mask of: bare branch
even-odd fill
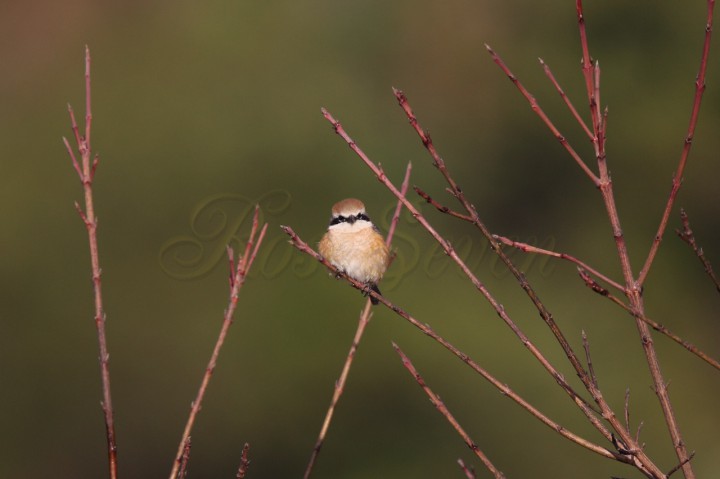
[[[706,53],[709,46],[709,30],[706,36],[706,41],[691,122],[684,152],[673,182],[673,189],[658,231],[645,264],[636,280],[632,268],[629,254],[616,204],[608,168],[605,147],[605,128],[602,123],[599,101],[599,65],[592,66],[586,34],[582,0],[575,0],[583,55],[583,69],[591,114],[593,119],[594,144],[599,173],[599,187],[611,226],[622,271],[626,286],[626,292],[633,314],[636,318],[636,324],[654,386],[676,454],[680,462],[684,462],[688,455],[667,390],[649,327],[641,318],[644,314],[644,305],[642,297],[642,286],[653,260],[666,226],[668,216],[680,183],[695,126],[701,95],[700,82],[704,90],[704,79],[707,60]],[[689,462],[685,462],[683,469],[686,479],[694,479],[695,475]],[[713,0],[708,1],[708,26],[711,25]],[[628,437],[622,437],[626,444],[630,445]]]
[[[694,451],[688,456],[689,457],[682,462],[681,462],[668,472],[667,475],[668,478],[683,467],[686,464],[693,459],[695,455],[695,451]]]
[[[465,474],[466,478],[469,479],[476,479],[476,476],[472,467],[467,467],[462,459],[458,459],[458,463],[461,468]]]
[[[566,94],[557,81],[549,67],[542,59],[539,59],[545,73],[551,81],[573,116],[591,141],[593,136],[593,134],[583,120],[574,106],[569,99]]]
[[[397,189],[378,166],[370,160],[328,111],[323,108],[322,113],[331,123],[335,131],[370,169],[376,176],[397,198],[402,200],[415,219],[436,239],[447,255],[451,257],[495,310],[500,318],[507,324],[524,345],[543,366],[580,409],[594,427],[609,441],[612,435],[595,414],[596,410],[583,398],[577,394],[564,378],[508,316],[504,308],[492,295],[457,254],[449,242],[440,235],[414,206],[401,195]],[[560,343],[586,388],[600,408],[602,416],[610,423],[630,449],[637,450],[630,432],[626,431],[600,392],[593,385],[582,365],[550,314],[541,302],[523,275],[501,251],[498,254],[518,280],[522,288],[526,292],[538,309],[542,317]],[[410,120],[411,125],[415,128],[433,158],[433,163],[445,176],[447,172],[443,161],[437,153],[427,133],[420,128],[401,91],[395,89],[395,94]],[[495,250],[500,246],[480,220],[473,205],[468,202],[451,177],[447,174],[446,178],[466,209],[473,215],[474,223],[483,233]],[[645,473],[659,478],[662,473],[646,454],[642,453],[631,459],[639,462],[635,465]]]
[[[341,372],[340,376],[335,383],[333,396],[325,417],[308,464],[303,477],[307,479],[310,477],[318,456],[323,445],[337,405],[343,393],[356,352],[364,333],[365,329],[371,318],[372,302],[368,297],[359,319],[355,335]],[[386,239],[386,245],[390,248],[396,227],[402,208],[402,202],[398,201],[390,226]],[[406,194],[409,184],[410,176],[412,170],[411,163],[408,163],[401,189],[403,196]]]
[[[705,86],[713,24],[715,0],[707,0],[707,13],[705,29],[705,35],[700,62],[699,70],[695,82],[695,93],[687,131],[684,141],[682,151],[678,165],[672,181],[672,187],[656,233],[646,260],[637,281],[642,285],[645,281],[658,250],[666,229],[678,192],[680,188],[694,138]],[[683,470],[687,477],[689,466]]]
[[[525,400],[505,384],[501,382],[481,367],[466,354],[461,351],[435,332],[429,325],[420,322],[402,309],[374,291],[370,291],[369,294],[418,329],[424,334],[440,344],[489,382],[503,394],[511,399],[543,423],[566,438],[587,449],[605,457],[614,459],[624,463],[633,464],[633,458],[606,449],[576,435],[546,416]],[[306,243],[288,226],[281,226],[284,232],[290,237],[291,243],[298,250],[312,257],[329,269],[332,274],[347,281],[353,287],[361,291],[365,288],[363,283],[356,280],[336,268]]]
[[[515,241],[500,235],[493,235],[493,237],[504,244],[528,253],[540,254],[565,260],[575,264],[580,268],[591,273],[605,282],[622,292],[625,292],[625,287],[576,258],[566,253],[560,253],[540,248],[521,242]]]
[[[583,345],[585,352],[589,375],[595,388],[598,388],[598,384],[597,377],[595,373],[591,357],[589,344],[586,333],[582,329],[581,333]]]
[[[683,226],[682,230],[676,228],[676,232],[679,237],[692,248],[698,258],[703,265],[705,272],[708,274],[715,286],[717,291],[720,292],[720,282],[714,272],[709,260],[705,257],[703,249],[697,245],[694,233],[690,226],[689,219],[684,209],[681,208],[680,213],[681,221]]]
[[[98,339],[103,396],[102,402],[106,431],[109,466],[109,474],[111,479],[117,479],[117,447],[112,398],[111,393],[109,363],[109,355],[105,330],[106,316],[103,306],[101,274],[97,236],[97,218],[95,212],[92,184],[92,177],[97,164],[97,159],[91,163],[91,149],[90,144],[91,116],[90,52],[86,46],[85,55],[85,88],[86,110],[85,137],[80,136],[78,127],[72,107],[68,104],[68,110],[80,160],[78,160],[66,138],[63,140],[75,170],[79,177],[84,191],[84,210],[76,201],[75,206],[82,219],[88,234],[94,292],[95,312],[94,316]]]
[[[245,443],[242,451],[241,462],[237,472],[236,479],[244,479],[250,464],[249,455],[249,444]]]
[[[230,260],[233,278],[228,305],[225,310],[222,326],[196,396],[191,405],[191,410],[183,432],[179,447],[174,459],[169,479],[177,479],[179,469],[181,465],[183,452],[187,439],[190,435],[201,406],[211,378],[214,372],[219,355],[233,320],[233,316],[237,306],[239,292],[245,282],[247,275],[252,265],[259,247],[263,241],[267,228],[267,223],[263,226],[258,235],[260,209],[256,206],[251,230],[244,254],[237,260],[236,265]]]
[[[181,457],[181,461],[180,466],[178,473],[178,479],[185,479],[187,475],[187,466],[189,459],[191,447],[191,437],[187,436],[183,449],[183,453]]]
[[[580,156],[543,111],[532,94],[526,89],[518,79],[510,70],[497,53],[486,44],[486,48],[490,54],[493,60],[507,76],[529,103],[531,108],[540,118],[545,124],[554,136],[571,156],[586,175],[596,186],[599,184],[599,179],[595,173],[587,166]]]
[[[435,394],[425,382],[410,360],[398,346],[393,341],[393,347],[401,358],[403,364],[427,395],[434,406],[446,419],[461,437],[466,444],[475,454],[496,479],[505,479],[504,474],[498,469],[494,465],[457,421],[437,394]]]
[[[649,318],[643,314],[639,314],[617,297],[609,293],[609,291],[598,284],[585,272],[580,268],[577,270],[587,286],[600,295],[605,297],[625,310],[633,316],[669,338],[716,369],[720,370],[720,361],[713,358],[693,344],[677,335],[661,324]]]

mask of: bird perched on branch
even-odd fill
[[[332,208],[332,214],[327,233],[323,237],[319,244],[319,250],[321,255],[337,268],[356,280],[366,284],[366,296],[371,290],[381,294],[377,284],[387,269],[389,257],[389,251],[381,234],[366,213],[364,204],[359,199],[349,198],[336,203]],[[378,304],[378,299],[371,297],[372,304]]]

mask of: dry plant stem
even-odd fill
[[[511,399],[543,423],[564,437],[581,446],[604,457],[611,458],[629,464],[634,464],[633,456],[623,455],[597,445],[571,432],[545,415],[516,393],[508,386],[497,379],[480,366],[468,356],[438,334],[428,325],[417,320],[405,311],[374,291],[369,291],[370,295],[389,308],[412,325],[444,347],[490,383],[504,395]],[[336,268],[310,247],[288,226],[281,226],[284,232],[290,237],[291,243],[298,250],[314,258],[325,266],[334,275],[345,280],[356,289],[363,291],[367,289],[365,284],[350,277]],[[647,477],[662,477],[660,476],[653,476],[646,473]]]
[[[581,269],[579,268],[579,273],[587,286],[597,293],[607,298],[611,301],[627,311],[634,317],[639,319],[647,324],[655,330],[666,336],[716,369],[720,370],[720,362],[699,349],[696,346],[680,337],[661,324],[643,315],[638,315],[631,307],[627,305],[621,300],[613,295],[606,289],[600,286]]]
[[[705,256],[702,248],[698,246],[693,232],[690,226],[689,219],[684,209],[681,208],[680,213],[681,221],[683,226],[682,230],[677,229],[676,232],[679,237],[691,247],[700,261],[703,265],[705,271],[711,279],[715,286],[717,291],[720,292],[720,283],[709,261]]]
[[[462,190],[449,173],[444,161],[437,151],[427,131],[422,128],[411,108],[404,93],[394,88],[394,93],[401,107],[405,113],[411,125],[420,138],[424,146],[433,159],[433,164],[443,176],[448,184],[450,193],[458,200],[469,214],[470,221],[488,241],[492,249],[515,277],[522,288],[534,304],[541,316],[553,333],[576,371],[578,376],[586,386],[590,383],[587,373],[572,349],[569,343],[555,323],[551,315],[525,277],[517,268],[503,251],[500,243],[481,220],[476,209],[467,199]],[[489,294],[481,290],[492,305],[494,301]]]
[[[589,408],[587,402],[573,390],[565,380],[562,374],[557,371],[512,320],[506,312],[503,306],[494,298],[486,287],[474,274],[458,255],[450,243],[437,232],[415,206],[407,200],[389,179],[385,175],[383,171],[368,158],[344,130],[338,121],[334,119],[329,112],[323,110],[324,116],[332,123],[336,133],[344,139],[349,146],[373,172],[377,177],[397,198],[401,200],[414,218],[428,231],[444,250],[460,267],[464,273],[487,300],[500,317],[505,322],[537,359],[579,406]]]
[[[630,412],[629,408],[630,394],[630,388],[626,388],[625,401],[624,409],[625,417],[625,421],[626,427],[629,431],[630,429]]]
[[[566,253],[560,253],[540,248],[521,242],[511,240],[508,238],[498,235],[494,235],[492,236],[504,244],[520,250],[524,252],[545,255],[569,261],[570,262],[589,272],[598,278],[615,288],[624,293],[625,289],[626,288],[578,259]]]
[[[427,193],[423,190],[417,186],[414,187],[415,192],[428,203],[435,207],[439,211],[450,216],[472,223],[473,221],[472,217],[453,210],[446,206],[441,204],[435,200]]]
[[[303,476],[304,479],[308,479],[311,475],[321,449],[324,443],[335,409],[344,390],[352,363],[354,359],[359,343],[364,333],[365,329],[371,318],[372,305],[369,297],[361,314],[359,320],[355,335],[341,372],[340,376],[336,382],[331,403],[327,411],[319,434],[315,444],[309,461]]]
[[[421,213],[407,199],[403,197],[381,169],[368,158],[330,113],[323,109],[323,114],[333,125],[335,131],[373,172],[377,177],[397,198],[401,199],[414,218],[426,229],[460,268],[496,311],[498,315],[576,404],[594,427],[610,442],[611,434],[594,414],[596,410],[569,385],[562,374],[554,368],[541,352],[527,337],[507,314],[504,307],[494,298],[483,284],[472,272],[457,254],[452,246],[432,227]],[[649,477],[662,477],[662,472],[635,443],[630,432],[625,430],[613,411],[604,399],[601,392],[592,386],[592,382],[567,341],[524,277],[500,250],[497,254],[517,277],[523,290],[527,293],[558,340],[586,388],[600,408],[600,413],[619,434],[627,450],[634,451],[632,461],[625,461],[633,464]],[[446,177],[453,187],[453,192],[474,217],[474,224],[479,227],[494,249],[498,250],[499,246],[478,218],[473,206],[464,197],[461,191],[448,175]],[[411,122],[418,132],[422,132],[423,143],[432,154],[436,166],[446,174],[444,164],[432,145],[430,137],[418,126],[413,114]],[[396,96],[404,97],[403,93],[396,90]]]
[[[181,459],[180,467],[178,473],[178,477],[181,479],[185,479],[187,475],[187,466],[189,459],[191,447],[191,439],[192,438],[188,437],[185,442],[183,449],[183,453]]]
[[[581,268],[591,273],[607,283],[623,292],[626,288],[578,259],[570,255],[540,248],[521,242],[515,241],[500,235],[493,234],[492,238],[497,241],[527,253],[532,253],[545,255],[565,260],[575,264]],[[425,201],[432,205],[441,212],[470,223],[474,223],[474,218],[470,215],[466,215],[453,210],[439,203],[428,194],[415,185],[414,189]]]
[[[244,479],[250,464],[249,455],[249,444],[245,443],[242,451],[241,462],[237,472],[236,479]]]
[[[410,373],[418,384],[428,396],[431,402],[435,407],[447,420],[463,439],[466,444],[475,454],[496,479],[505,479],[504,474],[498,469],[494,465],[469,435],[461,426],[450,412],[439,396],[433,392],[431,388],[427,385],[410,360],[398,346],[393,341],[393,347],[400,357],[404,366]]]
[[[263,226],[258,236],[259,220],[259,208],[256,207],[253,219],[252,227],[244,253],[237,261],[237,266],[233,273],[228,305],[225,311],[223,323],[196,397],[191,406],[191,410],[175,457],[169,479],[176,479],[178,475],[178,470],[181,464],[185,444],[190,435],[198,413],[201,409],[203,399],[217,363],[217,359],[233,320],[233,316],[237,306],[239,292],[243,285],[267,230],[267,223]],[[228,246],[229,263],[233,264],[233,250]]]
[[[361,314],[353,341],[344,364],[339,378],[335,383],[334,391],[330,406],[327,411],[323,424],[304,474],[304,479],[308,479],[311,474],[318,456],[323,444],[336,407],[343,392],[358,347],[364,333],[365,329],[371,318],[372,304],[370,299],[368,298]],[[394,234],[402,208],[402,202],[398,201],[386,238],[386,244],[390,250]],[[408,163],[401,189],[403,196],[406,194],[409,184],[410,176],[412,169],[411,163]]]
[[[489,45],[485,45],[493,60],[503,71],[518,89],[530,104],[533,111],[537,114],[550,130],[555,137],[572,157],[575,161],[595,185],[598,185],[599,179],[585,163],[579,155],[555,126],[540,107],[537,101],[519,81],[516,76],[512,73],[499,56],[491,49]]]
[[[586,357],[586,361],[588,368],[588,372],[594,386],[594,387],[598,388],[597,376],[596,376],[593,365],[591,357],[589,344],[586,333],[582,329],[581,333],[583,345],[585,351]]]
[[[583,398],[577,394],[564,378],[520,329],[507,314],[503,306],[496,300],[456,253],[450,243],[437,233],[424,217],[398,190],[389,180],[381,169],[368,158],[344,130],[338,121],[334,119],[330,113],[323,109],[323,114],[333,125],[335,131],[373,172],[376,176],[397,198],[401,199],[414,218],[426,229],[460,268],[496,311],[498,315],[511,329],[526,347],[570,397],[597,430],[610,442],[611,434],[595,415],[595,409]],[[500,250],[498,255],[515,275],[523,289],[529,296],[560,343],[586,388],[600,408],[603,419],[608,421],[621,438],[627,450],[633,451],[634,456],[630,462],[649,477],[663,477],[663,473],[641,449],[636,445],[630,432],[625,429],[603,397],[600,391],[592,385],[592,382],[567,341],[524,277]],[[473,207],[464,197],[461,191],[447,175],[446,177],[454,186],[453,191],[469,212],[474,212],[474,223],[483,233],[495,251],[499,249],[499,245],[479,219]],[[417,131],[422,133],[423,142],[433,155],[437,167],[446,173],[444,164],[436,153],[428,135],[415,123],[411,122]],[[396,90],[396,96],[404,97],[403,93]]]
[[[575,119],[585,132],[589,139],[592,139],[593,135],[566,94],[557,81],[548,65],[541,59],[539,59],[540,64],[541,64],[546,75],[551,81]]]
[[[673,178],[671,190],[655,236],[645,263],[639,275],[638,281],[640,285],[644,284],[665,232],[677,195],[682,183],[684,172],[686,167],[693,141],[705,86],[712,32],[715,0],[707,0],[707,12],[704,43],[700,61],[699,71],[695,83],[695,93],[687,132],[684,140],[684,144],[678,166]],[[683,468],[686,473],[689,468]]]
[[[673,468],[669,471],[668,470],[667,476],[668,478],[683,467],[685,464],[692,460],[692,459],[695,455],[695,454],[694,450],[688,457],[686,460],[680,463]]]
[[[635,280],[615,201],[605,153],[605,128],[602,124],[599,105],[599,67],[592,67],[587,39],[583,9],[581,0],[576,0],[576,5],[583,57],[583,68],[593,124],[594,136],[593,140],[600,176],[599,186],[611,225],[622,270],[626,285],[626,293],[633,311],[636,315],[636,323],[657,396],[660,403],[677,456],[681,463],[686,479],[694,479],[695,475],[688,459],[688,454],[679,429],[667,390],[667,384],[663,377],[648,325],[638,317],[644,315],[644,306],[642,296],[642,284],[651,264],[664,231],[667,218],[664,216],[647,260],[637,281]],[[673,183],[673,189],[665,211],[668,216],[681,180],[697,118],[704,81],[710,28],[708,28],[700,76],[699,74],[691,123],[686,140],[686,147]],[[712,0],[709,4],[709,23],[712,17]]]
[[[503,252],[498,242],[480,219],[476,209],[465,197],[463,192],[450,175],[443,160],[435,148],[429,135],[419,124],[404,94],[400,90],[395,90],[395,95],[413,127],[421,139],[425,147],[433,158],[433,163],[445,178],[450,186],[450,191],[460,202],[470,215],[472,222],[489,242],[493,250],[499,257],[516,278],[521,286],[538,310],[541,316],[553,333],[573,366],[586,389],[592,396],[594,401],[599,407],[603,418],[608,421],[621,438],[627,450],[637,451],[637,459],[643,465],[638,468],[645,467],[654,474],[661,474],[661,472],[635,443],[630,432],[626,430],[602,395],[592,379],[581,363],[552,317],[529,284],[524,276]],[[576,400],[577,404],[592,424],[606,439],[611,440],[612,436],[598,420],[587,403],[580,403]],[[515,325],[507,323],[512,329]]]
[[[460,467],[463,471],[464,472],[467,479],[476,479],[476,476],[472,468],[467,467],[462,459],[458,459],[458,463]]]
[[[109,359],[105,328],[106,316],[103,307],[101,280],[97,236],[97,218],[95,214],[92,185],[98,162],[97,156],[91,161],[91,126],[92,122],[91,103],[91,84],[90,69],[91,61],[89,49],[86,45],[85,54],[85,96],[86,110],[84,135],[81,135],[72,109],[69,104],[68,109],[80,159],[79,163],[67,139],[63,138],[64,143],[77,173],[83,186],[85,207],[84,211],[76,201],[75,206],[85,224],[88,234],[94,292],[95,312],[95,322],[98,336],[99,354],[103,395],[102,407],[104,414],[108,450],[109,466],[109,475],[111,479],[117,479],[117,447],[113,415],[113,409],[110,384]]]

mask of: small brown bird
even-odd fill
[[[328,230],[319,243],[319,250],[321,255],[337,268],[356,280],[365,283],[368,289],[381,294],[377,284],[387,269],[389,257],[389,251],[382,236],[377,228],[366,214],[364,205],[359,199],[349,198],[336,203],[332,208],[332,215]],[[372,304],[379,304],[377,299],[371,298]]]

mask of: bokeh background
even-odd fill
[[[600,196],[487,55],[483,43],[494,46],[591,166],[591,148],[537,64],[542,56],[581,111],[585,106],[574,1],[335,1],[324,0],[121,2],[65,1],[1,2],[0,9],[0,142],[2,154],[0,333],[0,477],[106,478],[106,455],[86,232],[72,204],[83,195],[60,137],[71,137],[66,102],[83,117],[83,51],[87,43],[93,55],[93,148],[101,157],[95,188],[121,477],[166,477],[228,301],[224,244],[245,239],[251,205],[258,201],[270,229],[249,281],[194,432],[190,478],[234,478],[243,443],[251,443],[251,478],[299,477],[305,467],[365,300],[356,291],[335,280],[289,246],[278,225],[289,224],[308,242],[315,243],[325,229],[331,203],[348,196],[361,197],[383,231],[396,202],[322,119],[320,107],[328,108],[372,159],[399,183],[407,161],[413,161],[413,181],[450,206],[454,204],[393,97],[391,87],[402,88],[454,174],[494,232],[574,254],[620,281],[619,266]],[[390,345],[397,341],[479,445],[508,477],[639,477],[637,473],[568,443],[502,396],[444,350],[384,308],[377,307],[314,473],[315,478],[462,477],[457,458],[482,468],[405,371]],[[683,144],[704,32],[706,2],[610,1],[586,5],[591,50],[602,67],[602,99],[610,110],[608,159],[634,267],[640,268],[654,234]],[[395,244],[398,257],[383,286],[386,296],[437,330],[559,423],[595,441],[602,441],[485,302],[410,217],[403,217]],[[608,400],[621,411],[626,387],[631,387],[632,424],[642,423],[647,450],[668,470],[675,463],[633,323],[627,314],[585,288],[571,265],[513,254],[578,351],[582,329],[588,333],[600,382]],[[714,356],[720,355],[717,295],[693,253],[671,233],[680,223],[676,211],[645,290],[648,314]],[[658,336],[656,342],[679,420],[700,477],[712,477],[720,466],[720,375],[670,341]],[[720,266],[718,175],[720,168],[719,40],[715,37],[699,127],[678,205],[686,208],[708,257]],[[560,350],[517,285],[498,265],[474,230],[423,205],[423,212],[456,246],[521,327],[569,377],[574,377]]]

